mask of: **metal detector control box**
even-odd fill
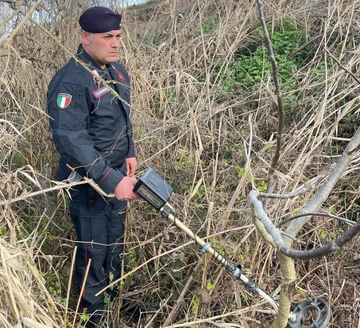
[[[173,188],[169,184],[164,181],[162,177],[157,174],[150,166],[139,179],[135,185],[133,191],[146,201],[157,210],[160,210],[167,202],[173,192]]]

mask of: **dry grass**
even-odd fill
[[[275,146],[276,117],[271,79],[263,79],[256,91],[224,92],[221,75],[214,78],[217,66],[228,67],[240,48],[252,44],[252,32],[260,26],[255,1],[171,1],[156,2],[124,11],[122,61],[131,73],[133,90],[133,117],[139,162],[139,175],[150,165],[176,189],[171,199],[178,218],[201,236],[211,238],[213,246],[244,267],[244,273],[269,291],[277,293],[280,279],[275,251],[261,240],[253,226],[247,195],[252,186],[265,181]],[[9,201],[0,207],[0,309],[0,324],[6,328],[21,323],[30,327],[72,326],[77,300],[76,286],[67,287],[71,276],[71,260],[75,237],[67,214],[65,194],[53,180],[57,157],[48,133],[45,97],[48,81],[76,48],[78,31],[75,18],[82,8],[72,1],[68,8],[60,10],[40,7],[39,11],[54,17],[51,24],[45,23],[49,34],[28,19],[6,48],[1,48],[0,101],[0,202]],[[297,73],[300,81],[295,101],[285,109],[287,117],[281,162],[276,174],[276,192],[290,192],[327,169],[332,164],[359,123],[359,82],[353,77],[359,69],[360,1],[332,1],[267,1],[265,8],[268,22],[290,16],[298,26],[307,28],[309,40],[317,54]],[[126,268],[124,294],[141,300],[150,312],[142,327],[160,327],[165,323],[174,327],[221,327],[227,321],[226,327],[267,327],[274,317],[270,306],[247,291],[199,250],[186,236],[141,202],[131,203],[128,218]],[[339,253],[326,258],[296,263],[298,275],[298,303],[311,296],[323,296],[332,306],[331,327],[359,327],[359,254],[356,239]],[[322,209],[343,216],[350,215],[356,220],[359,214],[359,169],[359,155]],[[309,247],[323,244],[347,226],[320,217],[311,219],[297,237],[307,242]],[[294,199],[270,201],[268,215],[279,222],[301,209],[311,197],[310,193]],[[112,304],[116,321],[120,327],[137,326],[118,315],[117,304]],[[339,64],[323,68],[333,56]],[[51,187],[55,189],[28,197],[31,193]],[[213,19],[217,22],[206,34],[201,26],[211,26]],[[326,73],[322,79],[317,78],[320,67]],[[1,45],[9,35],[0,37]],[[244,173],[238,176],[241,167]]]

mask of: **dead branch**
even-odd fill
[[[284,240],[280,230],[275,226],[267,215],[261,203],[258,198],[260,193],[254,190],[250,192],[249,198],[256,216],[261,222],[270,236],[279,251],[283,254],[294,259],[309,259],[324,256],[334,252],[355,237],[360,230],[360,221],[355,224],[337,239],[332,241],[323,247],[303,251],[290,249],[289,244],[294,240],[288,237]],[[360,127],[351,139],[339,160],[331,169],[327,179],[318,192],[300,214],[290,224],[286,232],[285,236],[290,236],[295,237],[298,232],[308,219],[307,216],[312,215],[311,208],[319,208],[333,189],[336,182],[338,181],[349,164],[360,144]]]
[[[337,162],[331,169],[329,174],[323,185],[320,188],[316,195],[312,199],[304,208],[299,214],[303,214],[312,212],[316,212],[328,197],[332,191],[335,185],[341,177],[350,163],[352,159],[355,155],[355,151],[359,148],[360,142],[360,128],[358,128],[348,144],[340,158]],[[293,236],[297,236],[296,235],[307,221],[307,217],[299,217],[299,218],[291,222],[286,230],[287,233]],[[287,241],[288,245],[291,241]]]
[[[275,88],[275,92],[277,97],[278,121],[278,127],[276,135],[276,148],[275,152],[268,174],[268,182],[267,191],[271,192],[273,185],[273,176],[278,164],[281,152],[282,137],[284,124],[284,112],[282,100],[282,95],[280,86],[278,69],[277,64],[272,45],[269,34],[268,32],[264,15],[263,4],[262,0],[257,0],[259,16],[262,28],[264,34],[264,38],[268,52],[270,62],[271,62],[273,74],[273,79]],[[265,198],[264,203],[264,207],[266,208],[267,201]]]
[[[310,250],[295,250],[282,246],[279,247],[279,251],[289,257],[296,259],[306,260],[320,257],[328,255],[337,251],[343,246],[356,236],[360,231],[360,221],[359,221],[338,238],[332,241],[326,245],[321,247]]]

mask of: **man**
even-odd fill
[[[47,102],[53,141],[60,157],[56,178],[61,181],[67,179],[71,171],[68,166],[73,167],[81,174],[93,179],[107,194],[113,193],[116,198],[104,197],[100,195],[89,185],[81,185],[71,190],[70,214],[77,234],[76,277],[80,287],[83,285],[88,264],[90,264],[83,294],[81,296],[81,307],[90,314],[90,320],[86,323],[86,327],[97,327],[101,319],[101,312],[104,307],[104,293],[96,294],[121,275],[121,256],[124,248],[123,244],[124,224],[127,205],[127,201],[139,198],[132,190],[137,180],[133,177],[137,164],[132,133],[132,125],[129,117],[130,111],[130,84],[128,74],[123,66],[117,63],[120,40],[121,15],[117,14],[105,7],[92,7],[84,12],[79,19],[81,29],[81,43],[74,58],[70,59],[68,63],[56,73],[49,85]],[[110,298],[117,297],[117,290],[108,290]]]

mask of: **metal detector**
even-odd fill
[[[174,208],[167,202],[173,192],[173,188],[160,177],[152,168],[148,168],[141,177],[136,184],[133,191],[137,194],[190,237],[200,246],[202,252],[206,252],[211,254],[214,260],[235,278],[240,280],[248,290],[257,292],[259,296],[266,300],[270,303],[278,314],[279,306],[272,296],[253,281],[242,274],[242,266],[234,264],[214,249],[209,242],[206,242],[198,236],[174,216]],[[288,328],[326,328],[330,320],[330,309],[329,304],[322,298],[314,297],[299,303],[289,315]],[[307,322],[311,321],[313,323],[304,325],[305,318]]]

